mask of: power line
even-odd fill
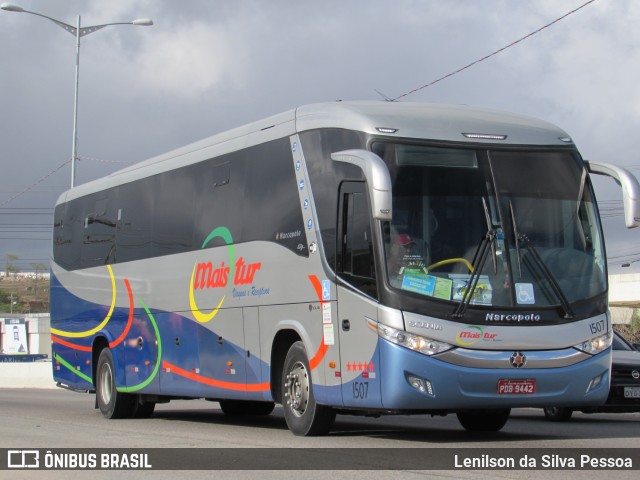
[[[1,203],[0,204],[0,208],[7,204],[31,190],[47,179],[60,170],[69,163],[72,161],[69,159],[50,172],[30,186]]]
[[[388,101],[396,101],[400,99],[423,89],[431,86],[441,81],[451,77],[469,68],[502,52],[529,38],[547,28],[596,1],[597,0],[590,0],[585,3],[551,22],[530,33],[506,46],[499,49],[457,70],[435,80],[429,83],[414,89],[408,92],[391,99]]]
[[[0,208],[26,193],[32,190],[46,180],[56,173],[72,161],[69,159],[64,162],[56,168],[41,178],[31,185],[19,192],[2,203],[0,203]],[[137,162],[125,161],[111,160],[107,160],[90,157],[76,157],[80,160],[85,160],[102,163],[117,164],[126,164],[130,165]]]

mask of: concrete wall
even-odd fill
[[[636,303],[640,304],[640,274],[628,274],[624,275],[609,275],[609,303]]]
[[[52,364],[49,360],[44,362],[30,362],[8,363],[0,362],[0,388],[57,388],[53,380],[52,371]]]
[[[48,354],[49,361],[27,362],[16,362],[10,363],[0,362],[0,388],[56,388],[52,374],[50,327],[50,314],[36,314],[16,317],[26,319],[28,338],[29,354]],[[2,320],[0,334],[0,349],[4,350],[3,338],[5,334],[5,326]]]
[[[612,319],[612,323],[617,324],[623,324],[627,325],[631,323],[631,321],[634,309],[630,307],[610,307],[610,310]]]

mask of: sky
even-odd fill
[[[583,5],[587,0],[330,0],[315,1],[295,0],[14,0],[16,5],[75,26],[79,15],[83,26],[150,18],[155,24],[150,27],[123,25],[107,27],[82,38],[80,60],[77,185],[92,180],[134,163],[223,131],[308,103],[341,100],[377,100],[405,95],[398,101],[449,103],[493,108],[537,117],[560,126],[571,135],[584,158],[624,166],[640,177],[640,156],[635,142],[640,132],[640,3],[636,0],[596,0],[554,24],[491,57],[428,87],[417,89],[509,45]],[[58,196],[70,186],[75,67],[75,37],[43,17],[0,10],[0,252],[3,271],[8,258],[24,272],[37,263],[48,265],[51,249],[52,210]],[[640,228],[628,230],[624,227],[620,189],[608,178],[593,179],[603,218],[610,273],[640,273]]]

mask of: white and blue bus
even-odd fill
[[[201,398],[219,402],[225,414],[268,414],[281,403],[288,428],[297,436],[327,433],[337,414],[456,414],[464,428],[482,432],[502,429],[513,407],[590,406],[603,403],[608,396],[612,329],[607,306],[607,268],[603,235],[589,174],[612,175],[622,186],[627,227],[639,225],[638,181],[624,169],[583,160],[570,137],[560,128],[532,118],[470,107],[388,102],[338,102],[304,106],[161,155],[62,194],[55,209],[51,289],[51,322],[54,378],[61,387],[96,393],[96,404],[106,418],[151,416],[156,405],[177,398]]]

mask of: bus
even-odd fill
[[[606,402],[610,379],[612,325],[607,305],[607,266],[603,235],[590,174],[610,175],[622,186],[627,228],[640,225],[639,184],[624,168],[583,160],[568,133],[548,123],[522,116],[465,106],[390,102],[338,102],[307,105],[206,139],[150,159],[61,194],[55,208],[51,286],[51,331],[54,379],[60,387],[96,394],[96,406],[106,418],[149,417],[157,404],[176,399],[196,398],[216,401],[227,415],[268,415],[281,403],[288,428],[297,436],[327,434],[338,414],[376,416],[386,414],[456,415],[465,430],[498,431],[506,424],[512,407],[591,406]]]

